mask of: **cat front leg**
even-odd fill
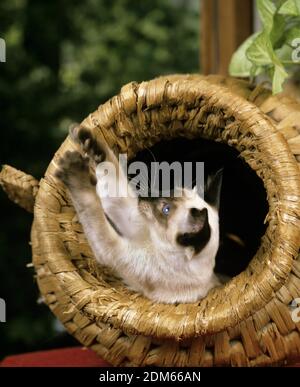
[[[68,151],[58,160],[58,167],[55,176],[66,185],[70,194],[71,198],[79,219],[89,243],[97,260],[101,263],[110,265],[113,258],[121,250],[122,240],[107,220],[102,207],[101,202],[96,192],[94,182],[90,175],[89,160],[77,151]]]
[[[112,151],[104,141],[100,141],[96,136],[94,132],[80,125],[74,125],[69,129],[69,134],[72,139],[75,143],[79,144],[81,148],[83,153],[86,154],[95,165],[96,167],[100,162],[108,161],[114,164],[117,169],[118,167],[118,161],[116,157]]]
[[[81,146],[82,152],[88,156],[94,165],[96,173],[96,191],[101,200],[102,206],[105,213],[118,230],[120,234],[129,239],[139,239],[146,237],[143,234],[147,231],[144,225],[144,221],[138,208],[138,201],[137,196],[128,182],[126,171],[122,169],[116,156],[106,143],[98,138],[95,133],[79,125],[70,128],[70,135],[73,140]]]
[[[115,198],[119,199],[130,196],[135,197],[134,193],[130,191],[130,187],[128,183],[126,172],[122,169],[116,156],[106,143],[105,141],[99,139],[96,135],[96,133],[79,125],[75,125],[70,130],[70,136],[73,140],[75,142],[79,144],[82,150],[83,154],[89,157],[92,168],[95,169],[97,184],[97,191],[101,199],[110,198],[110,199]],[[120,201],[120,205],[125,204],[124,201]]]

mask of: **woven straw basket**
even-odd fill
[[[197,75],[173,75],[138,84],[131,83],[123,87],[119,95],[111,99],[86,118],[82,124],[104,138],[116,152],[128,152],[129,157],[161,140],[182,136],[189,138],[202,137],[225,143],[236,148],[244,159],[263,181],[267,193],[269,208],[267,219],[268,226],[260,247],[247,269],[224,286],[211,290],[206,298],[196,303],[173,305],[157,304],[129,290],[105,268],[96,264],[64,186],[53,177],[59,155],[76,146],[68,137],[57,152],[40,182],[9,166],[4,166],[0,176],[1,184],[11,199],[29,211],[34,209],[34,220],[31,233],[33,260],[38,284],[44,300],[70,333],[113,365],[132,366],[156,365],[165,366],[253,366],[283,363],[300,355],[300,323],[293,316],[290,303],[300,296],[300,223],[300,172],[297,158],[300,153],[300,104],[286,96],[272,96],[262,87],[252,88],[247,82],[215,76],[205,77]]]

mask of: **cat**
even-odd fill
[[[221,284],[214,272],[215,258],[219,245],[219,221],[218,210],[222,177],[222,172],[218,171],[209,184],[205,197],[209,199],[210,204],[199,196],[196,189],[181,188],[181,197],[138,197],[133,190],[115,155],[103,140],[99,140],[92,132],[82,126],[75,126],[70,131],[70,138],[81,146],[81,151],[66,151],[58,161],[58,168],[55,175],[67,188],[85,234],[96,259],[100,264],[108,266],[118,274],[129,288],[156,302],[167,303],[192,303],[206,296],[209,290]],[[117,179],[120,186],[128,190],[128,195],[121,197],[110,197],[104,192],[110,179]],[[112,163],[117,171],[117,176],[109,176],[101,166],[106,162]]]

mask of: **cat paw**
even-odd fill
[[[72,188],[76,187],[80,188],[92,184],[89,167],[89,159],[83,156],[77,151],[66,151],[63,155],[58,161],[58,168],[55,173],[55,177],[62,181],[68,188]]]
[[[78,125],[76,125],[71,128],[69,132],[70,136],[74,141],[80,145],[84,153],[88,155],[96,164],[98,164],[106,159],[106,153],[104,147],[99,142],[91,131]]]

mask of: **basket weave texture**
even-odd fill
[[[71,333],[84,345],[91,348],[112,364],[126,366],[153,365],[170,366],[210,366],[215,365],[248,366],[278,364],[300,355],[300,322],[294,322],[289,304],[300,295],[300,171],[297,159],[300,155],[300,104],[287,96],[272,96],[262,87],[252,88],[247,82],[215,76],[205,77],[197,75],[172,75],[139,84],[131,83],[123,87],[120,93],[101,106],[81,123],[108,143],[117,154],[127,152],[129,157],[161,140],[179,137],[193,138],[201,137],[225,143],[236,148],[244,159],[263,181],[268,196],[269,210],[266,220],[268,226],[259,249],[246,270],[221,288],[212,289],[206,298],[196,303],[173,305],[157,304],[129,290],[106,268],[96,264],[69,197],[63,185],[53,178],[59,156],[67,150],[77,147],[68,137],[58,150],[40,183],[28,178],[28,188],[18,192],[18,181],[9,186],[10,178],[7,167],[1,172],[0,181],[13,200],[21,202],[22,206],[30,210],[35,195],[34,218],[31,236],[33,257],[37,280],[43,298],[53,312]],[[27,175],[12,169],[11,177],[19,173],[17,180],[25,180]],[[31,200],[21,200],[22,192],[31,194]]]

